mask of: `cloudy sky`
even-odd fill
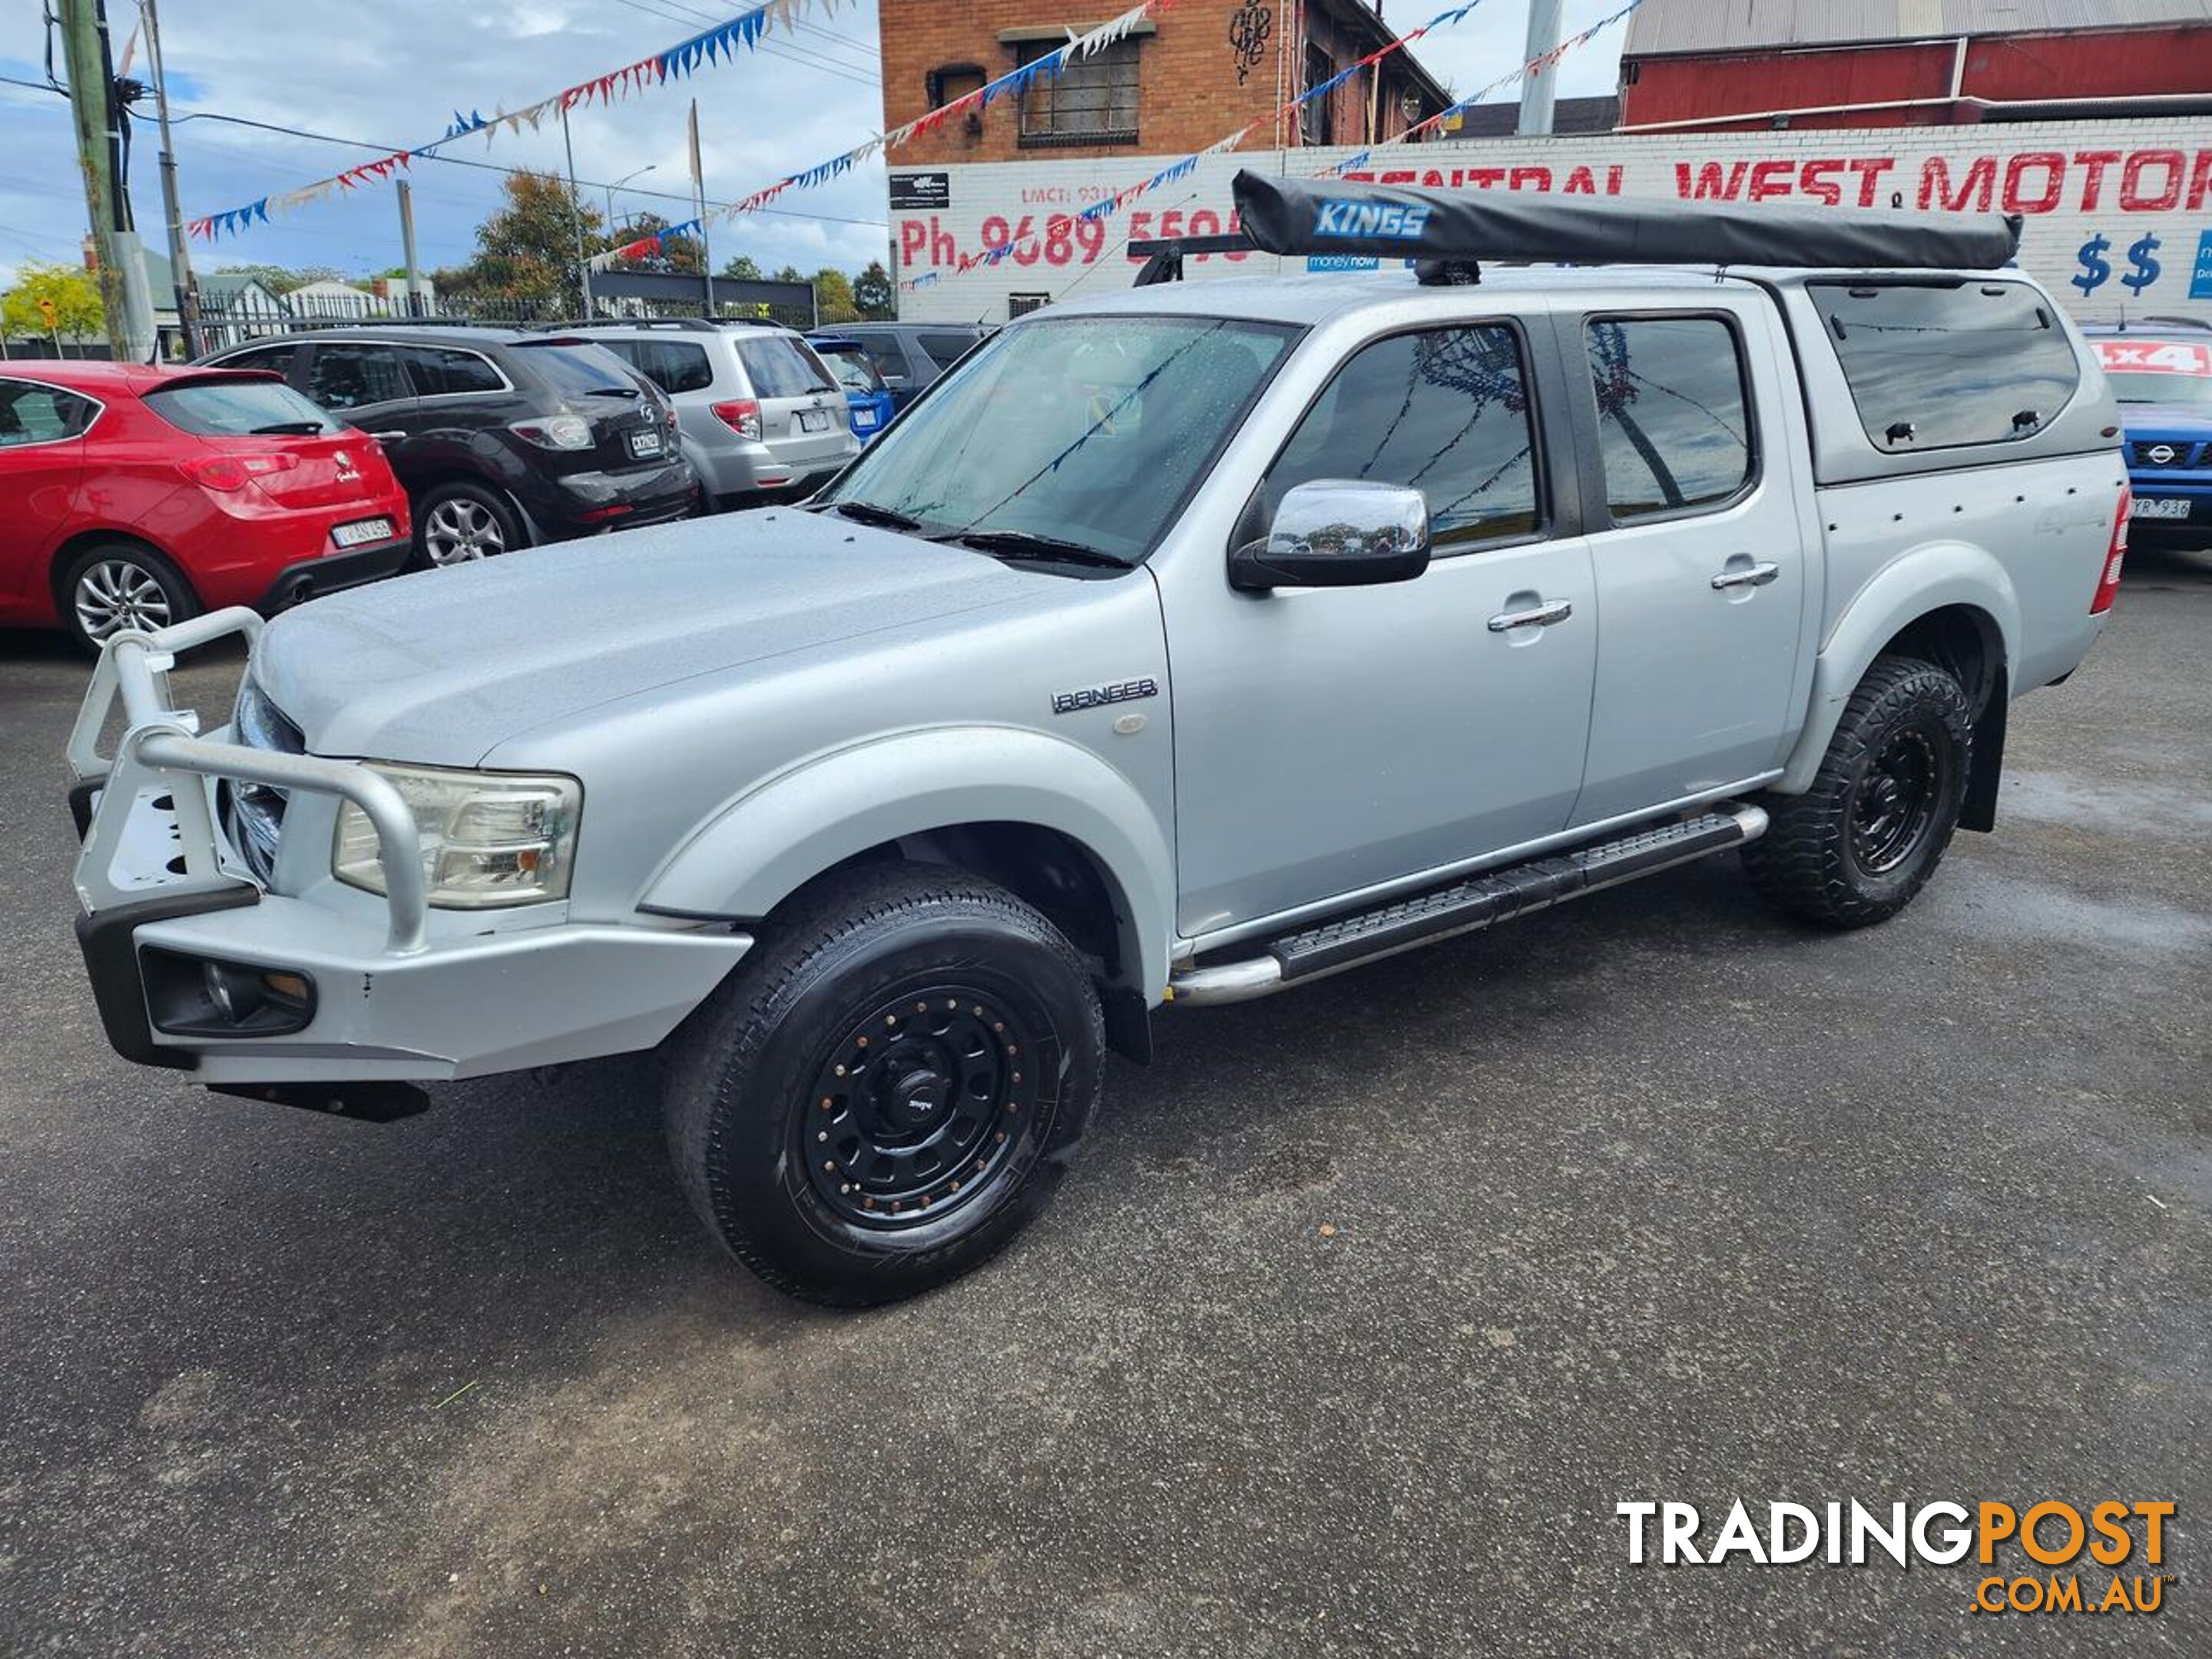
[[[748,7],[720,0],[161,0],[185,214],[209,213],[314,181],[378,153],[438,137],[454,112],[518,106],[646,55]],[[573,119],[579,178],[602,184],[650,166],[615,202],[619,215],[651,208],[688,217],[682,204],[644,193],[687,191],[684,120],[689,95],[699,96],[708,197],[727,200],[850,148],[881,126],[876,0],[815,0],[795,30],[770,33],[769,49]],[[23,258],[75,259],[84,227],[65,100],[12,82],[45,82],[46,35],[34,0],[9,0],[0,11],[0,283]],[[767,267],[861,266],[884,251],[884,192],[880,162],[719,234],[715,260],[746,252]],[[400,263],[394,194],[387,185],[309,207],[195,255],[196,262],[321,264],[362,275]],[[430,269],[466,258],[474,227],[496,201],[500,174],[481,168],[422,161],[413,170],[420,258]],[[1421,43],[1426,66],[1464,95],[1521,60],[1526,0],[1488,0],[1463,22]],[[453,146],[451,155],[500,166],[562,167],[559,132],[545,131]],[[1562,66],[1563,94],[1612,91],[1622,29],[1618,25]],[[161,246],[161,207],[151,117],[142,124],[131,175],[142,234]],[[1444,9],[1447,0],[1385,0],[1385,16],[1402,30]],[[1620,0],[1567,0],[1569,33],[1614,10]],[[1042,0],[1038,17],[1088,24],[1115,9],[1111,3],[1072,7],[1065,19]],[[137,0],[107,0],[118,42],[137,26]],[[216,114],[326,135],[303,138],[216,120]]]

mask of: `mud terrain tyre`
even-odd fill
[[[730,1252],[772,1286],[810,1303],[853,1307],[895,1301],[948,1282],[988,1261],[1043,1209],[1074,1156],[1100,1094],[1104,1036],[1099,997],[1083,959],[1043,915],[991,883],[939,866],[894,864],[833,880],[765,925],[755,951],[671,1039],[663,1105],[672,1158],[696,1211]]]
[[[1971,758],[1972,714],[1967,697],[1953,674],[1924,660],[1887,656],[1876,659],[1851,695],[1812,785],[1803,795],[1765,797],[1771,821],[1767,834],[1743,851],[1744,866],[1761,896],[1784,910],[1836,928],[1854,928],[1885,921],[1906,907],[1933,873],[1952,838],[1963,800]]]

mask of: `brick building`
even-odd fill
[[[1069,67],[1063,76],[900,146],[899,167],[1097,156],[1187,154],[1217,142],[1242,123],[1260,118],[1395,38],[1376,13],[1358,0],[1177,0],[1126,40]],[[1073,18],[1045,0],[882,0],[880,29],[885,128],[902,125],[1046,53],[1115,14],[1114,5]],[[1399,52],[1286,119],[1277,138],[1254,137],[1253,147],[1370,143],[1389,138],[1449,104],[1447,91],[1406,52]]]
[[[1779,127],[1873,129],[1997,122],[2175,116],[2212,112],[2212,0],[1826,0],[1818,4],[1765,0],[1724,7],[1709,0],[1649,0],[1631,18],[1622,59],[1620,126],[1638,130],[1751,131]]]

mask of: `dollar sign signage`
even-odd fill
[[[2138,295],[2159,277],[2161,269],[2160,263],[2151,255],[2161,244],[2154,234],[2146,234],[2130,246],[2127,256],[2133,267],[2132,270],[2118,278],[2122,284]]]
[[[1272,11],[1265,6],[1249,3],[1231,12],[1228,24],[1228,38],[1234,55],[1236,76],[1238,85],[1245,84],[1249,73],[1261,58],[1272,33]]]
[[[2102,256],[2111,246],[2110,241],[2100,234],[2094,235],[2078,249],[2077,258],[2084,269],[2069,280],[2086,296],[2105,283],[2112,275],[2111,265]]]

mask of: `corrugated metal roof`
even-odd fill
[[[2212,22],[2212,0],[1647,0],[1632,16],[1624,53],[1632,56],[1934,38]]]

